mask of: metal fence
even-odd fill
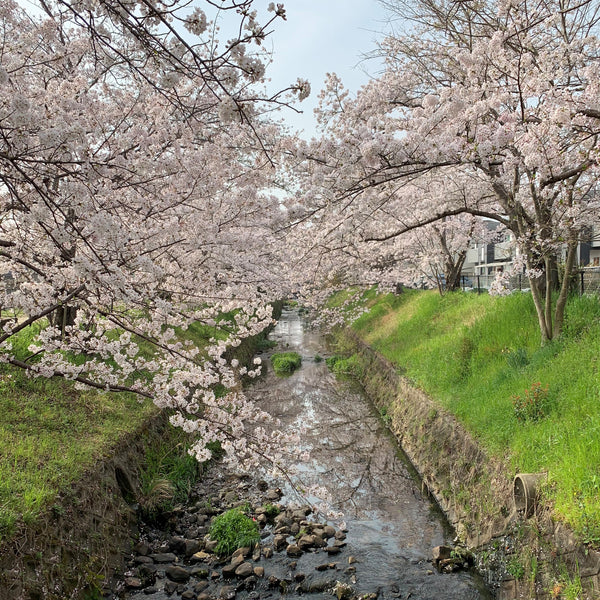
[[[575,273],[573,277],[573,292],[577,292],[579,295],[588,294],[600,294],[600,268],[585,268]],[[489,290],[496,277],[494,274],[486,275],[461,276],[461,286],[464,291],[475,291],[479,293]],[[505,286],[512,291],[530,291],[528,278],[522,274],[518,274],[510,277]]]

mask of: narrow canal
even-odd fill
[[[348,554],[357,558],[356,590],[361,593],[378,591],[381,598],[461,599],[459,600],[492,598],[478,577],[469,573],[439,574],[430,563],[432,547],[453,541],[453,533],[437,507],[421,490],[421,486],[408,461],[383,423],[374,406],[350,383],[337,381],[318,357],[326,354],[324,340],[320,334],[307,328],[297,311],[285,310],[269,338],[278,343],[274,351],[294,351],[302,355],[302,367],[288,378],[277,377],[272,371],[246,391],[261,407],[280,419],[283,430],[305,430],[302,440],[311,457],[309,463],[300,465],[296,479],[298,487],[321,486],[328,490],[334,509],[343,513],[347,529]],[[291,498],[295,494],[289,485],[285,490]]]
[[[136,600],[253,600],[301,597],[312,600],[336,597],[340,600],[365,598],[417,600],[486,600],[493,597],[476,574],[465,571],[441,575],[430,562],[433,547],[452,542],[453,534],[439,510],[421,490],[421,484],[372,404],[351,382],[338,381],[327,369],[325,361],[314,358],[327,354],[323,336],[306,328],[298,311],[286,310],[269,337],[278,344],[272,351],[296,351],[302,356],[302,367],[289,377],[277,377],[265,357],[266,373],[246,389],[246,393],[262,408],[278,418],[283,431],[299,432],[303,448],[311,455],[307,462],[288,465],[293,485],[260,472],[247,475],[235,473],[215,464],[196,485],[189,504],[166,515],[162,523],[141,523],[141,538],[113,598]],[[262,524],[260,545],[244,558],[219,557],[213,553],[207,535],[213,517],[233,505],[249,506],[258,521],[263,516],[258,509],[269,501],[280,502],[283,513],[275,518],[275,524]],[[326,488],[332,510],[344,516],[328,523],[327,548],[311,546],[291,554],[291,547],[302,542],[302,529],[324,535],[324,518],[303,510],[307,502],[319,502],[307,492],[299,496],[297,489],[309,490],[313,486]],[[276,519],[296,513],[296,535]]]

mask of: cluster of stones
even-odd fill
[[[254,499],[249,512],[261,528],[261,542],[252,548],[239,548],[226,558],[215,553],[217,541],[210,538],[209,532],[212,519],[226,509],[247,504],[249,483],[239,482],[236,489],[226,488],[217,496],[171,512],[164,527],[149,529],[142,540],[135,547],[135,551],[122,584],[129,596],[151,595],[157,592],[185,600],[232,600],[241,590],[248,599],[262,598],[261,589],[275,594],[328,592],[342,600],[354,597],[353,587],[355,568],[352,555],[337,563],[334,559],[346,545],[345,532],[329,525],[307,519],[311,512],[310,506],[287,508],[279,504],[281,490],[269,489],[262,480],[258,485],[260,497]],[[311,572],[302,572],[296,561],[306,552],[324,559],[312,561]],[[278,558],[279,567],[269,574],[269,559]],[[281,576],[281,560],[285,561],[285,576]],[[247,498],[242,502],[239,498],[240,494]]]
[[[474,562],[474,557],[472,553],[462,546],[457,546],[453,548],[448,546],[436,546],[432,552],[432,561],[434,566],[442,573],[451,573],[460,570],[467,569],[473,566]]]

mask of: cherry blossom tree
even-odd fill
[[[305,179],[309,209],[333,230],[374,227],[379,233],[367,232],[364,239],[383,242],[462,213],[493,219],[514,233],[529,277],[543,343],[560,334],[570,277],[574,269],[577,243],[583,227],[598,219],[597,173],[598,133],[597,106],[599,41],[597,36],[598,6],[593,2],[509,0],[453,3],[440,0],[388,1],[414,28],[385,39],[380,48],[386,59],[386,70],[351,99],[334,76],[323,93],[320,115],[325,135],[297,153],[312,160]],[[453,174],[472,185],[466,194],[442,194],[425,186],[416,198],[414,183],[434,174],[433,182]],[[551,301],[557,260],[563,256],[564,275],[555,306]],[[314,197],[324,200],[316,207]]]
[[[304,81],[268,98],[261,90],[266,57],[261,55],[261,44],[275,19],[286,18],[283,5],[269,5],[269,22],[260,26],[251,1],[205,2],[206,11],[183,2],[100,0],[84,1],[40,0],[38,14],[28,13],[12,0],[0,5],[0,304],[3,318],[0,339],[2,360],[28,371],[32,376],[63,377],[84,385],[112,391],[131,391],[172,412],[171,423],[196,434],[195,454],[202,460],[210,455],[205,444],[218,439],[231,458],[250,464],[262,454],[276,461],[281,436],[261,428],[267,416],[236,390],[239,375],[257,375],[260,360],[250,369],[226,358],[226,351],[273,322],[269,303],[283,292],[268,215],[277,209],[278,199],[265,192],[273,178],[274,162],[271,154],[282,133],[262,113],[308,92]],[[218,42],[207,10],[237,11],[240,25],[225,45]],[[214,328],[215,338],[205,351],[194,345],[185,331],[199,323]],[[25,351],[20,340],[25,331],[33,339]],[[219,385],[231,390],[222,398],[214,394]]]

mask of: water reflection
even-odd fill
[[[315,355],[324,353],[324,343],[318,333],[305,329],[297,311],[285,311],[270,337],[279,344],[275,351],[297,351],[303,358],[302,368],[288,378],[278,378],[271,371],[246,392],[266,410],[280,419],[283,427],[291,431],[305,430],[302,445],[312,453],[309,462],[297,466],[299,486],[315,484],[327,488],[334,500],[334,508],[343,511],[348,527],[349,554],[355,556],[363,566],[358,572],[357,588],[361,593],[379,589],[383,597],[435,598],[442,596],[449,599],[492,598],[478,579],[466,573],[443,575],[433,572],[428,559],[434,546],[448,542],[452,534],[441,515],[421,493],[419,482],[414,479],[404,457],[382,424],[373,406],[351,385],[336,381],[324,362],[315,362]]]

